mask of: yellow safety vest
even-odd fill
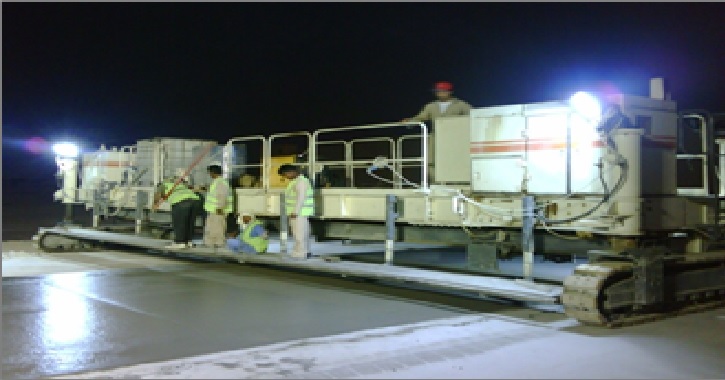
[[[172,205],[187,199],[199,199],[198,195],[196,194],[184,184],[180,182],[175,188],[173,182],[166,181],[164,184],[164,193],[167,197],[167,201]],[[173,192],[169,193],[173,187]]]
[[[288,215],[295,212],[297,204],[297,191],[296,186],[298,180],[306,181],[307,185],[306,197],[299,213],[300,216],[312,216],[314,213],[314,205],[313,190],[310,182],[308,178],[301,174],[288,184],[284,194],[285,196],[285,210]]]
[[[257,220],[253,220],[244,230],[241,237],[242,241],[248,244],[254,248],[257,253],[263,253],[267,251],[268,245],[268,240],[261,236],[255,237],[251,237],[251,233],[255,227],[263,224]]]
[[[229,190],[227,197],[227,202],[226,206],[223,211],[226,215],[233,211],[233,197],[232,192],[233,190],[227,181],[222,177],[217,177],[211,184],[210,188],[205,198],[204,209],[211,213],[215,213],[217,208],[218,202],[215,193],[216,187],[220,181],[224,182],[228,186]]]

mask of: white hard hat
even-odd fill
[[[218,166],[222,167],[222,163],[219,161],[213,161],[211,162],[210,162],[208,166]]]
[[[188,174],[186,173],[186,169],[182,168],[177,168],[175,171],[175,176],[178,178],[188,178]]]

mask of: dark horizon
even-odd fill
[[[77,140],[87,149],[132,144],[141,139],[162,136],[211,139],[222,142],[234,136],[395,121],[413,115],[431,98],[430,87],[437,80],[453,81],[456,95],[477,107],[563,99],[572,92],[611,85],[625,93],[647,95],[650,77],[664,77],[679,108],[701,108],[725,112],[725,27],[725,5],[717,3],[540,3],[152,3],[3,3],[3,178],[48,178],[56,170],[51,156],[29,152],[27,142],[34,137],[48,141]]]

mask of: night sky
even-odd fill
[[[649,77],[664,76],[679,107],[725,111],[725,6],[720,3],[569,3],[549,4],[525,3],[222,3],[212,4],[190,3],[2,3],[2,77],[3,187],[13,178],[50,177],[56,168],[51,155],[31,152],[27,143],[33,137],[51,141],[68,138],[82,142],[85,148],[95,150],[99,144],[126,145],[150,137],[190,137],[224,141],[234,136],[395,121],[415,114],[431,97],[431,83],[443,79],[454,83],[457,95],[476,107],[562,99],[579,89],[593,89],[607,82],[626,93],[648,95]]]

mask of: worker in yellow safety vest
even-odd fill
[[[290,180],[284,193],[285,201],[285,211],[290,220],[290,226],[295,243],[291,256],[295,258],[303,259],[312,257],[310,250],[310,226],[308,218],[314,214],[314,206],[313,189],[310,180],[300,172],[296,166],[289,164],[284,164],[279,167],[278,174]]]
[[[231,238],[227,240],[227,247],[234,252],[240,252],[248,254],[255,254],[264,253],[267,251],[269,239],[268,234],[261,222],[256,219],[251,213],[245,212],[240,215],[237,221],[240,227],[240,233],[238,238]]]
[[[154,204],[158,205],[163,197],[171,206],[172,227],[174,234],[174,242],[164,248],[171,249],[181,249],[193,247],[192,241],[197,217],[202,214],[202,206],[201,201],[198,195],[190,189],[186,180],[186,172],[181,168],[177,170],[175,177],[167,179],[157,187],[154,198]],[[178,180],[178,184],[174,185]]]
[[[206,168],[212,180],[205,198],[204,205],[204,209],[207,213],[204,235],[204,244],[208,247],[221,247],[225,245],[226,239],[225,235],[227,222],[227,215],[233,212],[233,198],[232,189],[228,182],[222,175],[222,166],[217,163],[213,163]]]

